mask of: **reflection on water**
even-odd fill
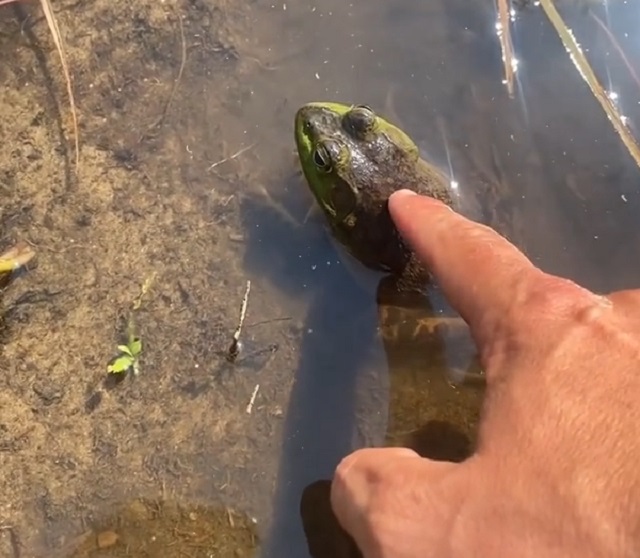
[[[15,506],[0,518],[0,525],[25,526],[14,545],[12,532],[0,530],[0,551],[29,548],[42,521],[47,545],[80,528],[81,519],[100,528],[101,505],[111,506],[135,490],[158,497],[165,482],[222,509],[230,508],[257,518],[264,556],[299,558],[333,540],[345,553],[354,550],[327,519],[328,540],[322,533],[324,520],[308,515],[309,506],[326,511],[326,482],[342,456],[358,446],[391,443],[407,444],[434,458],[460,460],[472,450],[480,393],[476,384],[451,385],[446,369],[467,370],[472,357],[465,330],[427,334],[415,341],[405,331],[435,311],[427,308],[399,316],[392,307],[376,306],[377,275],[364,288],[345,267],[317,215],[306,216],[311,200],[299,176],[291,180],[294,112],[303,102],[325,100],[369,104],[405,128],[432,162],[453,172],[460,183],[464,212],[496,227],[546,270],[562,274],[602,291],[639,284],[640,264],[633,256],[640,232],[638,172],[538,7],[519,12],[513,27],[514,46],[520,63],[515,98],[510,100],[503,85],[494,0],[398,0],[255,2],[241,8],[218,0],[166,3],[168,13],[141,1],[121,4],[123,17],[107,19],[113,4],[98,2],[77,14],[76,24],[94,30],[102,20],[119,24],[111,36],[95,36],[88,76],[77,70],[90,154],[104,167],[74,189],[62,188],[39,150],[20,137],[41,129],[42,114],[28,117],[21,129],[10,128],[20,111],[2,120],[20,149],[7,153],[0,188],[9,217],[0,226],[31,231],[46,255],[43,268],[51,279],[57,266],[77,272],[58,306],[47,306],[39,336],[27,311],[21,306],[12,325],[25,336],[10,347],[10,371],[3,379],[0,456]],[[607,87],[616,92],[633,129],[639,128],[640,87],[593,13],[608,25],[633,68],[640,58],[638,3],[610,0],[606,5],[578,0],[562,3],[563,13]],[[104,374],[101,354],[112,349],[112,317],[138,287],[146,264],[164,272],[143,323],[147,373],[105,399],[95,411],[82,414],[86,393]],[[246,278],[253,280],[246,337],[258,347],[280,341],[278,357],[263,370],[234,370],[223,383],[211,383],[217,350],[228,345]],[[164,108],[182,62],[183,45],[187,63],[165,124],[140,140]],[[17,59],[15,83],[38,81],[21,58]],[[185,396],[181,388],[193,381],[209,388],[196,396]],[[260,389],[252,415],[244,411],[256,384]],[[181,42],[175,14],[184,15],[185,45]],[[135,536],[143,541],[154,529],[142,523]],[[38,190],[9,196],[38,178]],[[30,290],[39,276],[27,274],[19,283]],[[13,44],[19,42],[19,23],[8,25]],[[18,108],[26,90],[7,98]],[[70,42],[77,52],[89,51],[87,44]],[[27,161],[27,170],[13,168],[16,160]]]

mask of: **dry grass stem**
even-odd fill
[[[187,61],[187,47],[182,18],[179,12],[177,14],[179,26],[181,42],[181,60],[179,70],[169,97],[160,116],[148,128],[148,133],[141,135],[140,142],[148,137],[151,130],[154,130],[160,127],[164,121],[172,104],[181,81]]]
[[[67,61],[62,38],[52,7],[51,0],[40,0],[44,14],[52,34],[55,45],[59,55],[65,79],[69,98],[72,117],[76,160],[76,170],[79,164],[79,134],[77,118],[77,114],[70,75],[68,68]]]
[[[565,48],[569,53],[574,63],[608,117],[636,164],[640,168],[640,148],[619,111],[600,83],[582,50],[571,32],[563,21],[552,0],[540,0],[540,4],[559,36]]]
[[[612,45],[618,53],[620,57],[633,79],[640,89],[640,79],[637,74],[634,67],[630,63],[621,46],[611,31],[603,21],[592,11],[589,12],[590,17],[594,20],[607,37]]]
[[[232,160],[238,157],[245,152],[254,147],[255,143],[254,143],[239,150],[230,156],[224,158],[210,165],[208,168],[209,171],[224,163]]]
[[[39,0],[46,20],[54,41],[55,46],[60,58],[69,98],[73,127],[75,150],[76,170],[79,164],[79,133],[75,100],[73,93],[71,79],[69,71],[62,37],[52,8],[51,0]],[[20,0],[0,0],[0,6],[5,5],[19,1]]]
[[[513,97],[514,91],[513,46],[510,33],[510,26],[509,5],[508,0],[497,0],[500,26],[499,36],[502,50],[505,75],[505,79],[509,96]]]

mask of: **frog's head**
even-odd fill
[[[403,265],[407,255],[403,250],[399,250],[397,232],[389,216],[387,202],[392,192],[404,187],[411,187],[416,181],[419,152],[415,144],[405,132],[378,115],[369,107],[361,105],[350,105],[327,102],[317,102],[304,105],[297,112],[295,120],[295,136],[299,158],[308,184],[337,238],[356,257],[367,266],[378,269],[390,270]]]
[[[310,188],[325,214],[334,226],[354,218],[358,206],[371,209],[389,196],[392,191],[403,187],[402,176],[413,169],[419,157],[418,148],[408,135],[400,129],[375,113],[371,108],[361,105],[352,106],[327,102],[308,103],[297,111],[295,123],[295,134],[298,152],[302,168]]]

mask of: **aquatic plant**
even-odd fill
[[[139,374],[139,368],[138,359],[142,351],[142,341],[135,333],[132,321],[130,320],[128,335],[126,344],[122,344],[117,347],[119,352],[118,356],[108,365],[107,370],[109,374],[125,374],[132,370],[134,375]]]

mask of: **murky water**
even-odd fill
[[[22,169],[14,166],[28,151],[4,152],[0,238],[27,237],[40,247],[40,267],[11,286],[10,303],[32,291],[60,291],[42,306],[12,306],[3,364],[7,373],[0,391],[0,458],[7,498],[0,506],[0,551],[9,556],[40,556],[60,548],[68,557],[78,534],[87,533],[76,556],[94,556],[93,531],[117,532],[121,540],[100,553],[105,556],[145,556],[157,550],[130,542],[144,539],[144,521],[156,521],[148,533],[165,532],[194,515],[208,517],[197,504],[225,510],[255,518],[261,557],[308,557],[308,539],[334,533],[314,512],[324,509],[311,493],[346,453],[362,445],[391,443],[416,433],[416,444],[435,457],[460,458],[470,449],[481,395],[476,386],[449,386],[444,373],[464,343],[450,336],[446,361],[442,345],[410,346],[383,342],[375,333],[393,325],[375,306],[378,275],[367,274],[367,288],[354,278],[327,237],[319,214],[305,218],[312,201],[294,167],[292,123],[298,105],[315,99],[367,104],[398,122],[420,144],[424,156],[456,174],[467,214],[495,226],[546,270],[565,275],[601,292],[639,284],[640,264],[634,256],[640,233],[638,171],[538,7],[518,13],[512,35],[520,65],[515,99],[509,99],[503,83],[494,2],[379,0],[229,4],[221,0],[122,5],[98,2],[77,16],[78,29],[95,29],[102,20],[113,34],[80,33],[70,43],[76,61],[79,104],[84,110],[86,156],[92,169],[72,190],[64,186],[62,156]],[[634,33],[640,10],[629,2],[609,0],[607,12],[593,3],[565,2],[563,12],[607,87],[618,93],[622,110],[636,128],[640,122],[640,88],[593,14],[606,21],[634,69],[640,59],[640,41]],[[141,377],[110,392],[100,387],[117,320],[149,273],[159,273],[158,287],[138,320],[147,344]],[[0,76],[8,75],[1,103],[27,113],[51,108],[28,86],[41,75],[19,57],[31,60],[16,15],[0,21],[8,61]],[[246,279],[253,281],[244,341],[251,358],[234,368],[221,357],[235,328]],[[244,530],[224,548],[208,548],[200,524],[177,529],[176,544],[188,544],[193,556],[232,556],[238,540],[254,542]],[[136,512],[127,502],[140,498],[179,500],[188,511],[160,514],[152,505]],[[55,151],[61,139],[51,131],[38,149]],[[18,144],[21,132],[6,124],[0,130]],[[80,60],[90,34],[95,57]],[[94,220],[88,228],[80,223],[79,207]],[[172,97],[163,125],[152,126]],[[175,96],[170,95],[181,64],[184,70]],[[245,411],[256,386],[260,388],[251,413]],[[124,505],[126,510],[112,520],[112,509]],[[51,198],[41,193],[54,184]]]

